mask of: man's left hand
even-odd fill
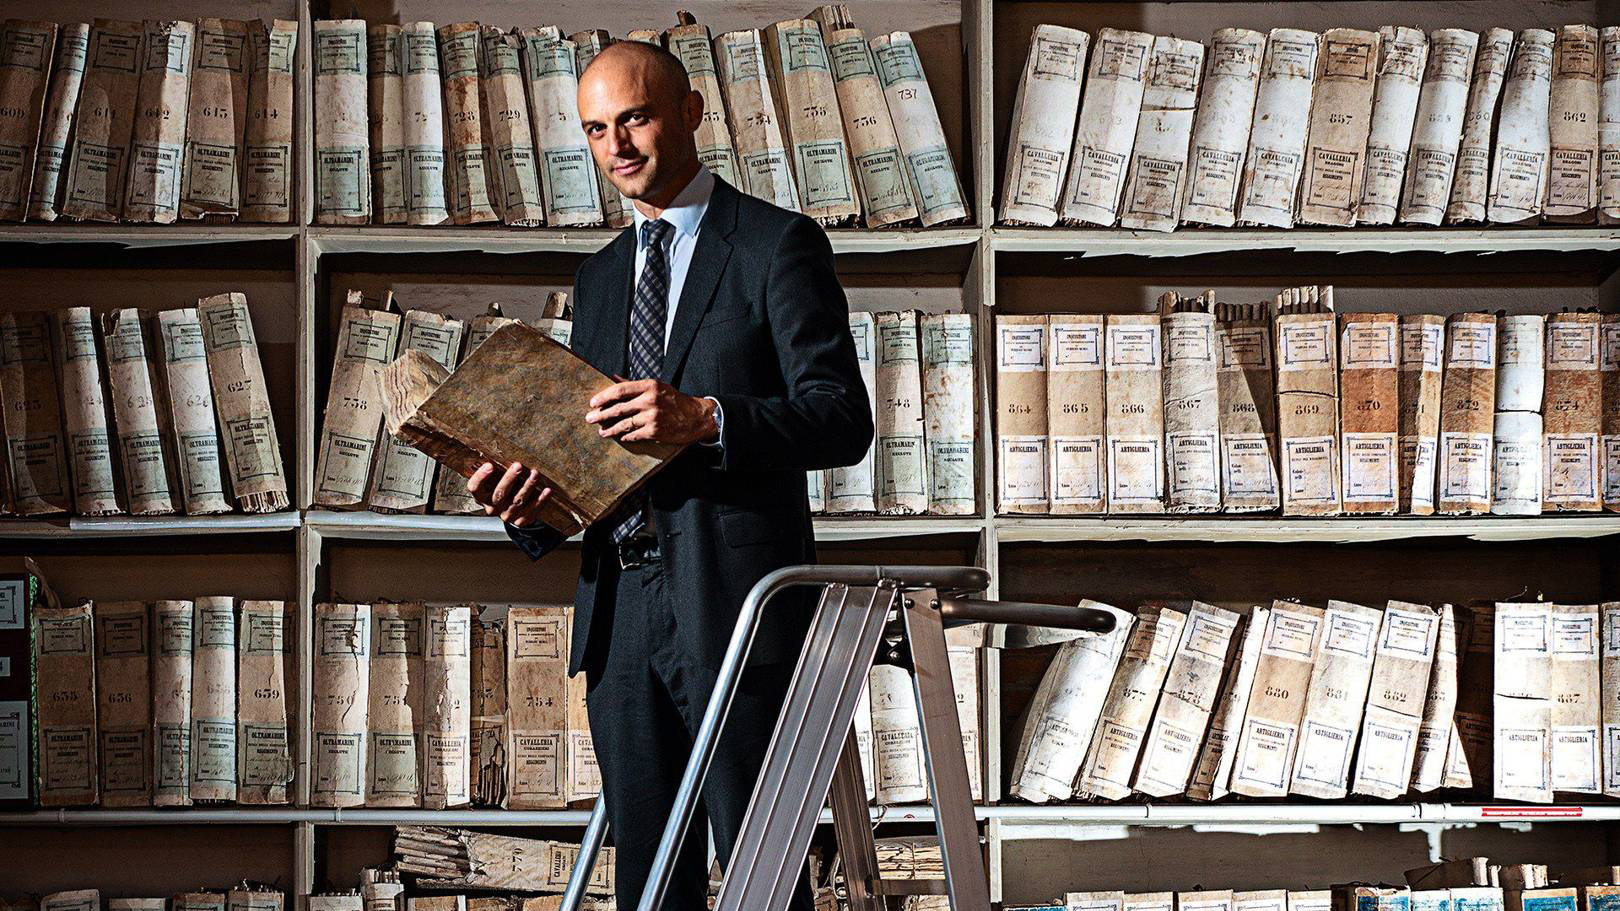
[[[681,445],[697,442],[715,442],[718,438],[718,428],[714,417],[715,403],[709,399],[692,396],[654,378],[618,382],[595,395],[590,401],[591,410],[586,413],[584,420],[597,425],[601,436],[616,438],[623,442],[646,441]]]

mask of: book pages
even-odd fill
[[[158,601],[153,604],[150,653],[152,712],[153,778],[153,806],[190,806],[190,757],[194,603],[189,601]]]
[[[1381,40],[1377,86],[1366,150],[1366,174],[1357,214],[1358,223],[1385,225],[1394,223],[1399,203],[1403,180],[1408,169],[1408,155],[1415,129],[1415,118],[1429,50],[1427,36],[1421,30],[1404,26],[1382,26],[1380,30]]]
[[[1620,223],[1620,26],[1607,26],[1600,30],[1601,79],[1599,88],[1598,125],[1599,150],[1598,163],[1598,221],[1602,224]],[[64,26],[62,40],[66,41],[68,27]],[[45,146],[42,138],[41,155]]]
[[[526,97],[522,62],[527,43],[520,34],[485,25],[481,30],[480,65],[480,86],[490,144],[487,154],[492,172],[490,186],[496,208],[505,224],[528,227],[540,226],[546,223],[541,181]],[[573,48],[560,41],[565,66],[572,70]]]
[[[1390,600],[1383,613],[1377,637],[1365,716],[1362,720],[1351,792],[1386,799],[1396,799],[1405,794],[1411,783],[1424,707],[1434,662],[1441,615],[1425,605]]]
[[[1551,711],[1551,786],[1556,793],[1602,794],[1602,760],[1599,662],[1600,606],[1553,604],[1551,621],[1552,706]]]
[[[1401,352],[1399,379],[1400,425],[1399,512],[1415,515],[1433,514],[1436,470],[1436,456],[1439,431],[1445,325],[1444,317],[1430,314],[1402,314],[1400,318]]]
[[[924,437],[925,427],[918,331],[918,310],[880,312],[875,315],[877,334],[875,440],[877,460],[877,511],[884,514],[917,514],[927,511],[929,499],[928,459]]]
[[[1179,222],[1187,180],[1187,159],[1204,60],[1204,46],[1196,42],[1167,36],[1155,36],[1150,57],[1139,120],[1131,154],[1120,213],[1121,227],[1172,232]]]
[[[1354,225],[1369,154],[1368,137],[1373,121],[1375,86],[1381,87],[1387,49],[1381,49],[1380,32],[1337,27],[1322,33],[1322,68],[1312,100],[1297,214],[1300,223],[1343,226]]]
[[[1166,510],[1175,513],[1219,511],[1221,504],[1221,452],[1215,317],[1209,310],[1213,295],[1178,301],[1172,292],[1160,299],[1164,355],[1162,386],[1165,429],[1164,455],[1167,469]]]
[[[1554,37],[1553,33],[1542,29],[1525,29],[1519,33],[1501,96],[1501,105],[1493,151],[1487,218],[1492,224],[1533,222],[1542,214],[1548,174],[1549,130],[1548,120]]]
[[[1464,125],[1470,76],[1473,71],[1480,35],[1469,30],[1448,28],[1434,30],[1429,36],[1429,52],[1415,115],[1415,122],[1399,215],[1403,224],[1441,225],[1454,180]]]
[[[239,802],[246,804],[287,804],[295,767],[289,741],[288,690],[288,615],[285,601],[245,600],[240,603],[238,639],[237,698]]]
[[[206,596],[195,599],[193,621],[190,796],[193,801],[236,801],[238,794],[237,743],[237,655],[235,599],[228,596]]]
[[[55,221],[60,213],[64,186],[63,178],[80,90],[87,65],[87,56],[90,38],[90,26],[85,23],[63,23],[58,30],[54,59],[50,68],[49,90],[41,119],[34,169],[28,195],[27,220]]]
[[[1104,316],[1097,315],[1050,314],[1046,319],[1047,344],[1044,405],[1028,418],[1030,431],[1045,431],[1048,509],[1052,514],[1101,513],[1106,509],[1105,405],[1104,384]],[[1015,460],[1021,447],[1011,452],[1004,442],[1002,459]],[[1023,374],[1009,373],[1008,382],[1015,385],[1023,381]],[[1018,402],[1004,400],[1008,410]],[[1015,416],[1009,410],[1003,411],[1009,421]],[[1044,418],[1044,428],[1037,424],[1036,417]],[[1000,316],[998,326],[1010,317]],[[1003,504],[1009,502],[1004,491]]]
[[[1620,793],[1620,602],[1605,602],[1600,607],[1600,712],[1602,745],[1601,754],[1603,782],[1602,786],[1605,796],[1615,796]]]
[[[424,630],[422,708],[418,773],[422,786],[422,806],[429,809],[467,806],[471,799],[469,772],[471,716],[470,661],[472,608],[467,605],[429,606],[424,609]]]
[[[45,807],[95,804],[99,796],[99,770],[94,661],[94,627],[91,602],[86,601],[72,607],[36,607],[33,613],[34,671],[36,690],[50,697],[37,700],[35,738],[38,766],[38,804]]]
[[[1488,603],[1475,603],[1459,615],[1461,627],[1466,629],[1466,648],[1461,655],[1457,702],[1451,739],[1447,749],[1447,760],[1443,787],[1483,787],[1492,780],[1493,708],[1494,693],[1495,635],[1494,606]]]
[[[390,309],[368,309],[360,292],[350,291],[342,311],[334,352],[333,366],[317,453],[313,506],[332,508],[354,508],[364,503],[369,473],[382,419],[382,404],[379,383],[382,369],[394,359],[400,335],[400,315]]]
[[[107,402],[104,395],[94,318],[89,307],[73,307],[52,312],[58,361],[61,365],[61,403],[66,445],[71,471],[74,511],[85,516],[114,515],[123,511],[116,490]]]
[[[1156,513],[1164,511],[1165,472],[1163,447],[1165,426],[1162,381],[1161,317],[1156,314],[1109,314],[1105,323],[1105,378],[1108,509],[1111,513]]]
[[[1553,635],[1551,606],[1544,603],[1498,603],[1495,610],[1494,737],[1492,752],[1494,761],[1493,796],[1497,798],[1546,803],[1552,802],[1551,769],[1552,656]]]
[[[152,783],[151,698],[149,614],[145,603],[137,601],[95,603],[92,609],[94,621],[96,719],[98,735],[100,805],[106,807],[144,807],[152,805]]]
[[[928,798],[928,787],[923,757],[917,705],[911,677],[904,669],[891,664],[879,664],[872,667],[869,676],[875,801],[880,805],[890,805],[922,802]]]
[[[365,804],[368,767],[367,756],[371,634],[371,606],[363,604],[317,604],[314,615],[314,636],[310,805],[316,807],[356,807]]]
[[[1601,318],[1597,312],[1566,313],[1548,315],[1546,325],[1545,381],[1542,406],[1543,422],[1543,501],[1550,511],[1596,511],[1602,507],[1598,444],[1602,422],[1602,382],[1599,351]]]
[[[921,314],[920,319],[924,436],[928,453],[924,473],[929,483],[928,513],[951,515],[972,515],[976,510],[977,466],[975,448],[975,335],[972,315],[967,313]]]
[[[1321,630],[1307,689],[1288,793],[1327,798],[1345,797],[1367,700],[1382,617],[1380,610],[1331,599],[1323,616]],[[1251,752],[1257,745],[1251,741]]]
[[[1447,318],[1444,379],[1442,384],[1436,492],[1438,512],[1449,515],[1483,513],[1489,510],[1492,487],[1490,471],[1494,418],[1495,371],[1497,318],[1491,314],[1455,314]]]
[[[1009,795],[1036,803],[1069,798],[1095,728],[1107,693],[1135,619],[1129,612],[1088,600],[1079,605],[1114,615],[1114,629],[1107,634],[1084,636],[1063,642],[1042,678],[1028,710],[1012,770]]]
[[[422,604],[379,603],[371,606],[371,652],[367,674],[366,807],[421,807],[420,740],[423,721],[423,659],[424,621]]]
[[[198,307],[217,414],[225,441],[231,487],[242,511],[253,513],[273,512],[288,508],[287,485],[282,466],[281,453],[251,318],[244,294],[226,293],[199,300]]]
[[[1218,696],[1224,668],[1233,651],[1240,615],[1220,608],[1194,601],[1177,640],[1141,751],[1141,759],[1130,787],[1155,798],[1181,795],[1186,790]]]
[[[1044,23],[1031,29],[1029,51],[1019,80],[1012,115],[997,222],[1002,224],[1046,226],[1056,225],[1058,202],[1064,190],[1090,41],[1088,32]]]
[[[446,134],[444,98],[442,90],[437,31],[431,22],[409,22],[402,26],[400,46],[404,113],[404,186],[407,224],[437,225],[449,222],[446,159]]]
[[[119,215],[127,174],[135,107],[144,47],[142,22],[96,18],[91,28],[86,70],[74,116],[73,139],[65,183],[65,197],[60,214],[74,220],[116,221]],[[129,112],[123,117],[116,116],[117,112]]]
[[[132,309],[120,309],[103,314],[104,338],[108,363],[108,388],[111,396],[118,439],[118,448],[129,512],[136,516],[174,514],[177,510],[173,493],[176,477],[173,455],[166,440],[167,408],[155,363],[150,356],[143,313]]]
[[[243,182],[240,219],[245,222],[285,223],[291,220],[293,109],[293,91],[295,50],[298,31],[296,21],[276,19],[267,27],[261,22],[249,22],[249,37],[254,61],[249,83],[247,118],[244,134]]]
[[[1599,358],[1602,407],[1600,422],[1601,480],[1603,507],[1608,512],[1620,512],[1620,314],[1607,313],[1600,316]]]
[[[1502,28],[1491,28],[1481,34],[1469,86],[1462,133],[1451,191],[1445,215],[1446,224],[1483,222],[1485,218],[1492,159],[1492,138],[1498,104],[1506,74],[1514,41],[1513,32]]]
[[[971,217],[971,208],[965,196],[921,62],[909,32],[897,31],[873,37],[870,42],[888,106],[905,159],[906,170],[924,227],[929,227],[966,221]]]
[[[1505,411],[1498,409],[1494,418],[1492,461],[1491,467],[1492,493],[1490,512],[1494,515],[1539,515],[1543,511],[1542,468],[1543,417],[1537,412]]]
[[[425,513],[438,464],[418,449],[383,432],[376,451],[366,503],[369,508],[379,511]],[[453,369],[460,351],[464,327],[463,321],[423,310],[410,310],[402,317],[400,351],[422,351],[447,371]]]
[[[1216,303],[1217,387],[1221,449],[1221,495],[1225,512],[1265,511],[1278,508],[1280,501],[1277,472],[1276,439],[1277,413],[1272,367],[1273,353],[1271,322],[1266,304],[1224,304]]]
[[[471,607],[472,616],[470,672],[472,804],[476,806],[497,807],[504,803],[506,792],[506,715],[507,707],[505,617],[482,618],[477,604]]]
[[[367,94],[370,135],[370,163],[374,220],[381,224],[403,224],[406,220],[406,174],[404,77],[401,68],[403,39],[399,25],[388,23],[369,26],[367,35],[368,57],[368,89]]]
[[[565,782],[563,765],[567,718],[565,691],[570,611],[565,607],[515,606],[508,610],[506,626],[507,664],[507,773],[505,809],[559,808],[566,805]]]
[[[584,137],[577,106],[576,46],[553,27],[522,30],[531,120],[535,126],[537,164],[548,226],[577,226],[601,224],[604,218],[599,173]],[[617,190],[607,188],[617,199]]]
[[[1454,713],[1458,698],[1459,653],[1466,644],[1468,633],[1466,620],[1458,617],[1453,605],[1443,604],[1438,607],[1433,661],[1428,680],[1415,745],[1416,749],[1410,782],[1414,790],[1424,794],[1439,788],[1444,782],[1448,747],[1455,724]]]
[[[1048,511],[1048,400],[1051,393],[1048,375],[1048,316],[999,314],[995,318],[996,346],[996,369],[997,511],[1003,513],[1042,513]],[[838,474],[834,473],[835,495]]]
[[[1231,772],[1231,791],[1248,796],[1282,796],[1287,794],[1305,712],[1310,682],[1324,626],[1324,613],[1321,609],[1290,602],[1275,601],[1269,614]]]
[[[1398,444],[1400,416],[1399,383],[1401,345],[1399,316],[1392,313],[1348,313],[1341,316],[1339,353],[1341,370],[1340,431],[1343,511],[1348,514],[1394,514],[1398,506],[1399,449]]]
[[[366,22],[361,19],[314,21],[315,224],[366,224],[371,216],[368,109],[365,101],[367,74]]]
[[[1339,409],[1337,327],[1333,311],[1331,287],[1290,288],[1278,294],[1274,331],[1277,371],[1278,428],[1283,515],[1337,515],[1341,510],[1338,428]]]
[[[195,307],[161,311],[156,315],[155,334],[159,357],[162,363],[172,431],[172,450],[176,455],[177,487],[186,515],[226,513],[231,509],[224,486],[218,430],[201,325]]]
[[[763,31],[763,42],[779,116],[786,134],[801,210],[825,227],[854,223],[860,214],[848,147],[844,138],[843,119],[820,26],[813,20],[801,18],[776,22]]]
[[[827,512],[873,512],[876,508],[876,436],[862,461],[853,465],[831,469],[828,473]],[[851,311],[848,317],[848,325],[855,347],[857,362],[875,420],[878,413],[876,368],[877,364],[877,330],[874,314],[864,311]]]
[[[1120,662],[1106,695],[1076,789],[1082,795],[1118,800],[1130,796],[1130,783],[1173,653],[1183,634],[1188,614],[1168,608],[1145,607],[1137,611],[1136,623],[1125,644]]]
[[[1293,226],[1295,197],[1302,169],[1314,82],[1319,69],[1320,34],[1294,29],[1272,29],[1267,42],[1244,165],[1238,219],[1249,224],[1286,228]]]
[[[1229,28],[1215,31],[1207,58],[1207,67],[1189,152],[1189,173],[1182,219],[1189,223],[1229,227],[1235,224],[1237,201],[1256,101],[1267,36],[1251,30]]]
[[[0,146],[8,150],[6,160],[0,164],[0,221],[23,221],[30,196],[30,185],[35,173],[34,164],[36,147],[41,137],[41,126],[57,38],[57,25],[52,22],[9,19],[4,23],[0,51],[0,109],[6,112],[0,123]]]
[[[1550,222],[1588,224],[1596,221],[1600,115],[1600,40],[1598,30],[1590,25],[1563,25],[1556,34],[1549,97],[1549,159],[1545,213]]]
[[[186,128],[179,212],[181,218],[196,219],[211,215],[222,220],[233,220],[239,211],[241,182],[240,165],[247,119],[250,55],[247,23],[236,19],[198,18]]]
[[[1084,97],[1079,112],[1061,218],[1065,224],[1092,224],[1107,227],[1115,223],[1136,133],[1154,37],[1144,33],[1105,28],[1100,30],[1090,60]]]
[[[710,30],[682,10],[677,15],[678,25],[667,30],[664,37],[667,49],[682,62],[692,88],[703,96],[704,117],[695,133],[699,160],[715,175],[735,187],[740,186],[740,174],[720,84]],[[880,109],[883,105],[863,33],[853,29],[836,33],[826,18],[821,19],[838,84],[839,102],[857,161],[857,176],[861,176],[860,156],[873,148],[862,144],[862,138],[880,130],[875,123],[856,126],[850,103],[866,93],[855,106],[867,114],[873,113],[867,106],[873,103]],[[850,35],[860,42],[861,53],[867,57],[864,82],[860,77],[859,64],[849,60],[849,50],[837,51],[834,47],[845,43]],[[871,214],[880,204],[868,209],[868,225],[877,226]],[[882,109],[882,121],[888,123],[887,110]],[[894,170],[898,173],[898,161],[893,161]],[[888,130],[893,147],[891,123]],[[898,155],[897,147],[890,154]]]
[[[1271,608],[1257,606],[1241,623],[1243,630],[1241,640],[1234,631],[1234,651],[1229,654],[1207,735],[1199,749],[1198,758],[1186,791],[1188,797],[1197,800],[1215,800],[1229,793],[1230,776],[1239,735],[1243,727],[1253,681]]]
[[[61,427],[60,395],[47,314],[41,311],[0,312],[0,422],[5,430],[7,471],[0,474],[10,481],[8,504],[10,511],[23,516],[67,513],[73,506],[67,457]]]
[[[481,111],[479,67],[480,27],[477,23],[456,23],[439,27],[437,31],[445,115],[449,206],[452,223],[459,226],[500,221],[492,199],[489,127]]]
[[[724,33],[714,40],[714,50],[741,174],[740,190],[784,208],[797,212],[799,196],[788,157],[783,125],[778,118],[773,86],[768,79],[762,33],[755,28]]]
[[[633,213],[632,202],[620,193],[603,172],[599,170],[596,178],[600,194],[603,219],[608,227],[623,228],[633,223]],[[614,40],[604,29],[590,29],[570,34],[568,39],[575,43],[575,73],[582,73],[591,60]],[[746,173],[739,169],[737,181],[733,181],[734,185],[747,192],[745,183]],[[720,100],[715,100],[715,105],[720,107]],[[740,161],[741,151],[739,147],[737,154]],[[534,94],[531,85],[531,100]],[[715,47],[720,47],[717,40]]]

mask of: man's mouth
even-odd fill
[[[641,159],[630,163],[615,166],[612,171],[619,176],[628,176],[637,172],[645,163],[646,159]]]

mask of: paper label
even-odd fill
[[[1345,503],[1374,502],[1393,502],[1397,494],[1397,476],[1396,433],[1342,433],[1344,483],[1343,498]]]
[[[1093,504],[1102,501],[1103,438],[1099,435],[1077,437],[1057,436],[1052,437],[1055,482],[1052,498],[1054,504],[1082,503]]]
[[[1002,324],[997,326],[997,370],[1003,372],[1037,372],[1045,369],[1045,325]]]

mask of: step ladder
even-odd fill
[[[637,911],[655,911],[660,907],[764,606],[776,593],[794,586],[822,586],[823,591],[715,905],[715,911],[782,911],[804,870],[804,860],[818,817],[829,796],[851,911],[884,911],[887,896],[948,894],[953,911],[990,911],[988,879],[974,814],[944,635],[945,627],[974,623],[1011,624],[1103,633],[1113,628],[1112,615],[1088,608],[980,600],[965,597],[988,588],[989,572],[975,567],[810,565],[782,568],[762,578],[745,598]],[[879,876],[861,765],[851,726],[860,691],[874,662],[905,668],[913,680],[932,807],[943,860],[944,880],[884,880]],[[578,911],[607,828],[604,800],[598,797],[561,905],[562,911]]]

